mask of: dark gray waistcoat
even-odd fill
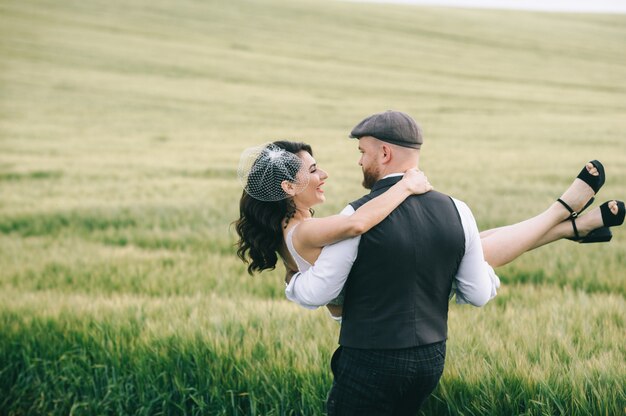
[[[339,343],[346,347],[376,349],[397,349],[429,344],[446,339],[449,295],[452,283],[465,250],[465,236],[457,209],[450,197],[432,190],[426,194],[410,196],[384,220],[361,237],[358,254],[347,281]],[[394,177],[378,181],[373,187],[372,192],[351,204],[356,209],[368,201],[384,192],[402,178]]]

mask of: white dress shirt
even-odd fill
[[[314,309],[327,304],[339,295],[346,281],[357,255],[360,240],[360,236],[352,237],[324,247],[314,265],[294,275],[285,290],[286,298],[308,309]],[[480,307],[496,296],[496,290],[500,285],[499,279],[492,267],[485,261],[477,225],[472,213],[468,206],[462,201],[452,198],[460,215],[465,236],[465,252],[454,280],[451,296],[456,293],[456,302],[460,304],[470,304]],[[339,214],[348,216],[355,212],[353,207],[349,205]]]

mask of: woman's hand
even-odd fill
[[[406,185],[409,190],[412,194],[422,194],[427,192],[433,189],[432,185],[428,181],[427,177],[423,172],[413,168],[406,171],[402,180]]]

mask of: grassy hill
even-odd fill
[[[326,186],[327,203],[316,210],[318,216],[334,213],[362,194],[356,142],[346,139],[351,128],[366,115],[392,108],[412,113],[426,131],[421,166],[437,189],[468,202],[482,229],[513,223],[539,212],[557,198],[588,159],[601,159],[609,177],[596,202],[626,198],[626,16],[515,12],[345,3],[334,1],[83,1],[3,0],[0,9],[0,414],[321,414],[331,379],[328,363],[339,329],[321,311],[307,312],[284,300],[280,269],[250,278],[234,255],[235,233],[229,225],[236,217],[241,190],[235,176],[242,149],[275,139],[297,139],[312,143],[317,162],[331,173]],[[427,414],[505,415],[620,414],[625,408],[626,231],[617,228],[612,243],[582,246],[566,241],[532,252],[498,271],[503,283],[499,296],[482,310],[451,304],[447,367],[440,386],[423,411]]]

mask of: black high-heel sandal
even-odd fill
[[[605,171],[602,163],[597,160],[593,160],[589,162],[599,171],[597,176],[590,174],[585,165],[578,175],[577,178],[583,181],[593,189],[594,193],[598,192],[605,182],[606,178]],[[565,208],[571,213],[570,219],[574,218],[588,208],[595,201],[595,197],[592,197],[584,206],[582,209],[574,214],[574,212],[569,205],[559,198],[558,201],[565,206]]]
[[[624,202],[620,201],[617,201],[618,210],[617,214],[613,214],[609,208],[609,204],[614,200],[607,201],[600,206],[601,215],[602,215],[603,226],[593,230],[584,237],[581,237],[578,232],[575,222],[575,217],[570,217],[573,227],[575,236],[567,238],[567,239],[581,243],[592,243],[607,242],[612,239],[612,233],[609,228],[609,227],[622,225],[626,215],[626,208]],[[572,209],[566,206],[565,208]]]
[[[585,165],[578,175],[577,178],[582,180],[594,190],[594,193],[597,193],[600,188],[602,187],[605,182],[605,171],[603,165],[597,160],[593,160],[589,162],[599,171],[597,176],[592,175],[587,169]]]

